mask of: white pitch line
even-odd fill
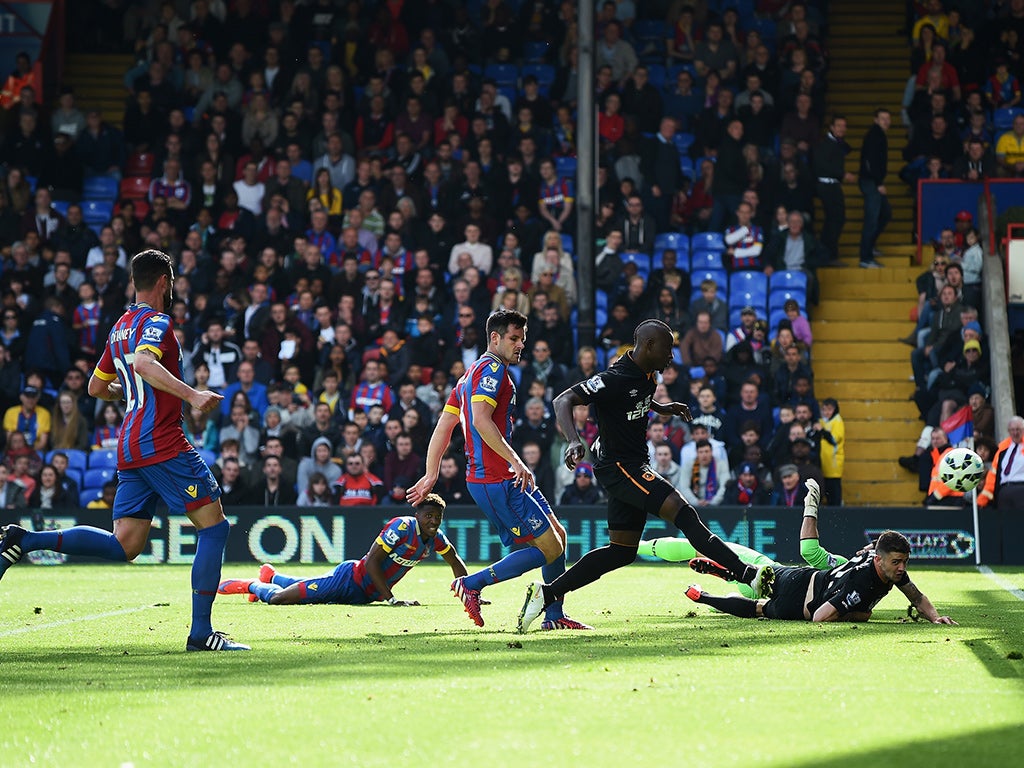
[[[4,631],[0,631],[0,638],[7,637],[89,621],[134,613],[155,607],[150,604],[96,614],[24,627],[17,628]]]
[[[1024,590],[1014,587],[1010,581],[992,571],[990,567],[983,565],[977,567],[979,572],[984,575],[1018,599],[1024,601]]]

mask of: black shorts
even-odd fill
[[[657,516],[666,498],[677,490],[647,464],[629,464],[615,463],[595,469],[595,475],[610,497],[608,504],[608,529],[615,530],[643,532],[648,515]]]
[[[772,598],[764,605],[763,610],[765,618],[788,620],[806,620],[803,609],[808,601],[808,589],[811,579],[818,573],[816,569],[806,566],[796,567],[776,567]]]

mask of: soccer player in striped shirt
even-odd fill
[[[439,495],[432,493],[426,496],[415,509],[415,515],[395,517],[382,529],[367,553],[359,560],[347,560],[329,572],[313,578],[300,579],[277,573],[271,565],[265,564],[260,568],[258,579],[231,579],[221,582],[218,591],[222,594],[247,594],[251,602],[260,601],[273,605],[314,604],[360,605],[375,602],[386,602],[393,606],[417,606],[419,601],[397,599],[391,590],[414,566],[437,552],[448,564],[457,578],[467,575],[465,564],[440,528],[446,504]]]
[[[250,650],[213,629],[210,621],[229,529],[220,501],[221,489],[204,461],[185,437],[182,426],[183,402],[206,413],[218,409],[222,396],[212,391],[197,391],[181,380],[181,350],[166,312],[172,300],[173,268],[170,256],[157,250],[145,250],[133,257],[131,268],[137,299],[110,330],[103,354],[88,384],[89,395],[108,401],[126,400],[126,411],[118,446],[118,484],[113,509],[113,533],[86,525],[63,530],[36,532],[14,525],[6,526],[0,539],[0,576],[27,552],[42,550],[90,556],[121,562],[134,560],[146,545],[157,502],[162,499],[173,514],[185,514],[197,528],[197,545],[192,570],[192,627],[186,643],[186,651]]]
[[[504,546],[529,545],[513,551],[501,560],[473,574],[455,579],[450,586],[475,624],[483,626],[480,593],[483,587],[513,578],[541,566],[544,579],[555,578],[565,571],[564,543],[566,534],[540,490],[530,469],[510,445],[516,390],[507,368],[518,361],[525,346],[527,317],[516,311],[500,308],[489,316],[486,325],[488,351],[470,366],[454,387],[436,425],[428,447],[425,475],[406,491],[408,500],[416,506],[425,498],[437,481],[441,459],[448,447],[455,425],[461,424],[465,437],[466,473],[470,494],[496,529]],[[591,628],[564,615],[560,600],[547,605],[542,629],[587,629]]]

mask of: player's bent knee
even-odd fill
[[[219,524],[226,519],[224,514],[222,505],[219,499],[212,502],[187,513],[188,519],[199,529],[209,528]]]
[[[564,553],[564,541],[563,537],[557,535],[553,530],[550,530],[533,542],[535,547],[540,550],[545,557],[547,563],[550,564],[559,558]]]
[[[616,568],[624,567],[633,563],[636,559],[638,555],[638,546],[623,545],[612,542],[608,547],[612,564]]]

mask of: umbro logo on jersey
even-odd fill
[[[318,584],[314,582],[308,585],[307,589],[314,591],[318,590]]]
[[[186,487],[186,491],[193,499],[197,498],[198,492],[198,486],[194,484]]]
[[[510,529],[515,536],[520,536],[520,531],[522,530],[518,527],[514,527]]]
[[[492,372],[497,372],[500,366],[498,363],[491,363],[490,366]]]
[[[399,524],[399,530],[403,530],[403,531],[408,529],[408,524],[407,522],[403,522]]]
[[[628,392],[631,397],[635,397],[638,393],[638,389],[632,389]]]

